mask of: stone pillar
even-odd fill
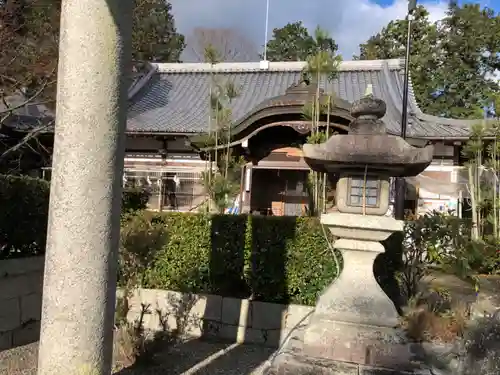
[[[62,0],[57,99],[57,107],[46,258],[38,371],[39,375],[106,375],[111,373],[113,323],[116,286],[117,256],[124,153],[127,90],[125,70],[129,59],[132,2],[128,0]]]

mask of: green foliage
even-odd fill
[[[144,270],[150,267],[157,251],[161,250],[168,240],[166,228],[160,222],[152,220],[145,214],[131,214],[123,216],[120,238],[119,274],[118,278],[120,283],[124,286],[127,292],[143,284]]]
[[[210,201],[207,207],[210,212],[213,203],[218,213],[222,213],[229,206],[230,200],[239,192],[240,184],[241,168],[244,162],[242,158],[233,156],[233,150],[230,146],[232,125],[232,114],[231,105],[233,100],[239,95],[240,87],[236,86],[234,82],[230,80],[222,81],[218,79],[217,75],[212,74],[210,84],[210,93],[209,102],[211,111],[209,127],[209,132],[204,138],[204,147],[213,149],[208,151],[209,153],[210,168],[203,173],[202,179],[205,190],[209,197]],[[212,64],[216,64],[216,49],[209,44],[205,49],[205,57],[206,61]],[[212,159],[215,163],[215,171],[213,167]]]
[[[6,0],[4,5],[0,7],[0,37],[2,52],[0,56],[0,87],[7,96],[22,88],[26,88],[29,96],[34,95],[38,90],[42,89],[36,101],[51,100],[55,97],[54,73],[57,65],[59,24],[61,0]]]
[[[500,181],[500,122],[498,120],[474,125],[471,130],[471,136],[465,145],[462,151],[463,155],[467,160],[466,166],[468,175],[468,182],[469,200],[471,208],[473,231],[472,235],[475,240],[484,240],[486,236],[491,235],[500,241],[500,192],[498,188]],[[498,101],[498,97],[494,100]]]
[[[0,175],[0,259],[24,257],[44,254],[45,250],[48,216],[50,183],[45,180],[23,176]],[[129,214],[135,211],[145,209],[150,193],[141,189],[125,189],[122,198],[122,204],[123,212]]]
[[[8,95],[23,88],[28,89],[28,97],[38,93],[36,101],[54,103],[55,93],[56,70],[58,58],[58,52],[61,0],[6,0],[4,5],[0,6],[0,38],[2,49],[0,56],[0,88]],[[177,32],[171,10],[171,5],[168,1],[158,0],[142,0],[134,2],[132,29],[132,54],[134,60],[147,61],[178,62],[185,45],[183,36]]]
[[[318,84],[319,84],[323,77],[326,76],[329,81],[334,80],[338,75],[338,68],[342,60],[341,55],[335,55],[327,51],[319,51],[314,55],[308,56],[307,60],[307,66],[305,72],[310,79]]]
[[[432,95],[436,89],[434,77],[434,73],[439,61],[440,56],[437,42],[439,38],[439,34],[437,25],[430,22],[429,17],[429,13],[423,6],[419,6],[416,10],[414,14],[415,19],[412,23],[412,57],[410,62],[411,78],[417,101],[424,110],[430,113],[435,113],[429,110],[433,102]],[[368,39],[366,43],[360,45],[360,54],[358,58],[363,60],[400,58],[405,55],[407,34],[407,20],[396,20],[391,22],[378,33]]]
[[[49,196],[49,183],[43,180],[24,177],[0,175],[0,259],[15,257],[31,256],[41,254],[45,251]]]
[[[404,297],[409,300],[418,294],[421,279],[429,273],[432,265],[440,265],[444,263],[444,259],[448,250],[456,248],[455,241],[459,241],[463,238],[459,234],[462,228],[455,226],[460,225],[460,221],[453,216],[449,215],[445,215],[439,212],[435,212],[415,218],[411,218],[405,222],[405,226],[403,244],[403,266],[399,275],[398,274]]]
[[[143,0],[136,1],[133,13],[132,36],[132,47],[133,59],[143,61],[179,62],[180,56],[185,47],[185,39],[183,35],[178,33],[175,24],[170,2],[163,0]]]
[[[473,240],[471,239],[464,241],[462,246],[456,248],[454,252],[445,258],[444,266],[446,270],[466,279],[476,282],[476,274],[500,274],[500,254],[497,240],[493,237],[488,237],[482,240]]]
[[[492,274],[500,272],[500,255],[498,251],[498,244],[494,238],[477,241],[471,237],[471,223],[456,216],[435,211],[413,219],[409,218],[405,223],[403,254],[403,265],[400,269],[398,276],[404,297],[408,300],[416,296],[421,279],[427,275],[434,266],[448,272],[475,283],[476,275],[485,273]]]
[[[145,189],[141,188],[131,188],[127,187],[123,189],[122,204],[122,212],[131,212],[141,210],[147,209],[147,204],[149,200],[151,195],[149,191]]]
[[[307,137],[306,142],[310,144],[320,144],[326,142],[333,133],[332,131],[331,134],[327,135],[326,131],[318,131],[317,133],[311,134]]]
[[[221,54],[214,45],[209,43],[205,48],[204,51],[204,61],[214,65],[222,61],[222,57]]]
[[[415,19],[412,23],[412,55],[410,63],[411,78],[417,101],[425,113],[454,118],[481,118],[484,105],[491,102],[492,95],[499,91],[498,85],[488,77],[493,75],[500,65],[500,26],[498,14],[488,8],[483,8],[478,4],[459,4],[452,2],[446,16],[441,21],[431,22],[428,11],[421,5],[414,12]],[[407,20],[397,20],[391,22],[384,28],[365,43],[360,45],[360,59],[378,59],[399,58],[405,55],[407,32]]]
[[[331,110],[334,106],[331,94],[324,96],[320,90],[321,82],[325,79],[330,81],[336,78],[338,73],[338,67],[342,59],[340,56],[335,54],[336,50],[328,48],[329,34],[318,26],[315,31],[315,35],[314,40],[316,44],[316,48],[306,58],[307,64],[303,71],[306,83],[312,81],[316,86],[316,92],[303,107],[303,117],[311,122],[311,131],[307,139],[307,143],[317,144],[326,141],[330,135],[330,118]],[[309,175],[308,182],[310,194],[309,215],[316,215],[325,210],[327,202],[328,180],[326,175],[312,171]],[[320,131],[320,123],[326,116],[326,129]]]
[[[155,257],[150,268],[144,270],[144,287],[165,289],[196,293],[207,293],[244,298],[250,296],[254,299],[271,302],[294,303],[313,305],[318,295],[335,277],[337,273],[335,260],[330,251],[322,229],[317,219],[289,217],[270,217],[168,213],[154,214],[149,213],[144,216],[154,223],[162,223],[168,235],[168,242],[162,249],[156,252],[157,247],[152,247]]]
[[[202,177],[203,185],[208,195],[214,204],[216,209],[219,213],[223,213],[225,209],[229,207],[231,197],[238,193],[239,189],[239,183],[226,178],[220,173],[212,173],[209,171],[202,173]]]
[[[172,214],[153,215],[152,219],[160,221],[165,227],[169,236],[169,243],[157,255],[153,267],[148,270],[143,270],[146,274],[146,287],[159,288],[184,292],[210,292],[209,270],[210,250],[210,219],[208,215],[185,214],[170,213]]]
[[[267,42],[267,59],[270,61],[306,61],[308,57],[316,55],[320,51],[327,51],[329,55],[335,55],[338,49],[338,46],[333,39],[323,32],[321,32],[319,27],[316,29],[315,36],[311,36],[309,32],[302,22],[289,23],[281,28],[275,28],[273,31],[273,37]]]

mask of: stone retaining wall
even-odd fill
[[[293,327],[300,323],[307,323],[312,307],[294,305],[290,306],[209,295],[185,294],[161,290],[139,289],[129,298],[130,308],[127,318],[130,322],[135,322],[142,316],[144,328],[153,331],[176,331],[181,334],[193,337],[210,337],[242,343],[253,343],[274,346],[278,345],[288,334]],[[0,261],[0,351],[35,342],[39,339],[43,280],[44,256]]]
[[[210,295],[185,294],[161,290],[142,289],[136,291],[129,299],[129,311],[127,317],[128,322],[136,322],[142,318],[143,325],[146,330],[159,331],[173,331],[191,337],[206,337],[227,340],[240,343],[251,343],[269,346],[278,346],[282,340],[286,339],[290,331],[297,326],[307,323],[313,307],[298,305],[283,305]]]
[[[229,340],[241,343],[246,342],[274,346],[279,344],[296,325],[306,324],[313,308],[299,305],[283,305],[209,295],[185,294],[161,290],[139,289],[130,298],[130,308],[127,318],[131,323],[142,317],[144,328],[153,331],[175,331],[193,337],[210,337]],[[43,257],[27,258],[0,261],[0,351],[37,341],[39,337],[44,261]],[[470,292],[473,312],[479,309],[481,313],[485,311],[490,313],[500,306],[498,296],[500,281],[492,287],[484,281],[483,292],[476,296],[475,290]],[[441,285],[454,293],[458,293],[452,287],[452,282],[446,279]],[[461,284],[457,289],[464,290]],[[461,300],[466,300],[462,295]]]
[[[35,257],[30,258],[16,259],[0,261],[0,350],[4,350],[38,341],[40,330],[41,302],[42,298],[44,257]]]

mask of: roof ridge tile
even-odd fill
[[[302,61],[297,62],[270,62],[268,69],[262,69],[259,62],[227,62],[215,64],[205,63],[153,63],[156,67],[158,73],[223,73],[262,72],[268,71],[273,72],[296,72],[301,71],[306,67],[307,63]],[[403,66],[404,60],[400,59],[389,59],[387,60],[364,60],[344,61],[340,63],[339,71],[365,71],[382,70],[385,64],[392,70],[400,70]]]

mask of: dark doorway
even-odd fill
[[[300,216],[306,213],[309,200],[307,189],[307,185],[308,171],[304,170],[254,169],[252,179],[251,211],[276,216]]]

